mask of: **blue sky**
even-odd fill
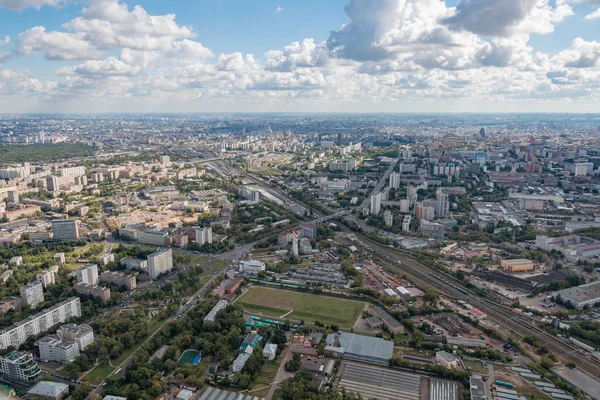
[[[377,0],[172,0],[0,0],[0,39],[9,35],[10,42],[0,47],[0,103],[15,111],[50,110],[58,102],[80,104],[82,99],[109,111],[107,102],[136,110],[146,96],[162,105],[172,101],[187,110],[202,110],[206,107],[229,107],[248,112],[259,102],[258,111],[284,104],[287,110],[301,111],[331,105],[332,111],[362,109],[428,108],[451,107],[497,107],[501,109],[561,110],[566,100],[574,109],[592,109],[598,95],[600,48],[598,41],[600,29],[600,0]],[[85,14],[84,9],[94,6],[100,9],[121,6],[121,15]],[[106,34],[96,28],[100,24],[123,25]],[[144,17],[136,19],[132,10],[137,4],[144,9]],[[76,29],[64,28],[71,20],[80,23]],[[176,14],[173,25],[161,16]],[[159,30],[162,23],[171,30],[168,35]],[[162,18],[151,24],[152,17]]]

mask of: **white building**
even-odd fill
[[[274,360],[276,356],[277,352],[277,344],[269,343],[264,346],[263,351],[263,357],[269,360]]]
[[[87,347],[94,342],[94,335],[92,327],[86,324],[82,324],[78,325],[70,323],[70,324],[63,325],[57,330],[57,334],[60,334],[65,340],[69,340],[73,341],[77,344],[79,351],[83,351]]]
[[[21,256],[15,256],[10,259],[9,264],[16,266],[21,266],[23,263],[23,257]]]
[[[88,264],[76,270],[77,280],[77,284],[83,283],[87,285],[97,285],[99,281],[98,268],[96,264]]]
[[[70,220],[58,220],[52,221],[52,226],[53,238],[56,240],[74,240],[79,238],[78,224],[79,220],[68,219]]]
[[[395,172],[392,172],[389,177],[389,187],[394,189],[398,189],[400,185],[400,174]]]
[[[383,214],[383,216],[384,222],[386,226],[392,226],[393,224],[393,215],[390,210],[386,210]]]
[[[407,199],[404,199],[400,200],[400,212],[403,213],[409,213],[410,209],[411,202]]]
[[[452,354],[445,351],[440,351],[436,353],[436,361],[441,365],[446,368],[450,369],[454,369],[457,368],[458,364],[458,358]]]
[[[148,262],[145,260],[128,257],[126,257],[120,260],[120,264],[128,269],[136,269],[147,270],[148,266]]]
[[[435,215],[439,218],[445,218],[447,215],[449,211],[449,199],[448,194],[441,192],[437,194],[437,198],[435,211]]]
[[[43,285],[39,282],[32,282],[27,285],[20,288],[20,294],[24,305],[34,309],[38,304],[44,302]]]
[[[381,193],[377,193],[379,194],[373,195],[371,196],[370,201],[370,213],[376,215],[380,214],[381,206]]]
[[[402,230],[408,232],[410,231],[411,217],[410,215],[405,215],[403,221],[402,226]]]
[[[229,303],[225,300],[221,300],[217,302],[217,303],[205,317],[202,322],[214,322],[216,316],[219,311],[225,308],[228,304]]]
[[[172,249],[162,249],[158,251],[149,255],[147,259],[148,261],[148,274],[151,279],[155,279],[160,275],[166,272],[171,271],[173,267]]]
[[[48,335],[36,341],[34,345],[39,347],[40,359],[45,362],[66,362],[73,361],[80,353],[78,345],[73,341],[63,339],[60,335],[56,334],[57,335]]]
[[[60,190],[60,189],[57,176],[49,175],[46,178],[46,184],[48,192],[56,192]]]
[[[13,325],[0,331],[0,349],[5,349],[11,346],[17,347],[26,341],[29,337],[37,335],[46,331],[57,324],[66,322],[68,319],[81,316],[81,305],[79,297],[73,297],[52,307],[48,308]]]
[[[54,271],[50,270],[44,270],[36,275],[36,281],[41,283],[43,287],[43,288],[47,288],[48,286],[56,284],[55,283],[55,275]]]
[[[212,245],[213,241],[212,229],[211,227],[207,227],[205,228],[200,228],[195,230],[196,239],[196,243],[201,246],[207,243]]]
[[[141,243],[143,243],[158,246],[165,246],[165,240],[168,235],[166,232],[149,230],[150,231],[139,231],[137,234],[137,240]]]
[[[266,269],[265,263],[257,260],[251,260],[245,261],[243,260],[239,262],[239,272],[243,274],[257,275],[260,271],[265,271]]]
[[[292,253],[295,257],[299,257],[299,248],[298,239],[296,235],[295,234],[292,238]]]
[[[11,380],[18,381],[28,384],[33,384],[41,378],[41,372],[31,353],[27,352],[13,352],[8,354],[0,359],[1,366],[0,370],[5,377]]]
[[[82,176],[86,174],[86,171],[84,166],[77,166],[75,167],[71,167],[63,168],[59,169],[59,173],[61,177],[77,177]]]
[[[241,371],[245,365],[245,364],[250,357],[252,355],[247,353],[242,353],[238,355],[238,356],[233,362],[232,366],[232,370],[235,374]]]

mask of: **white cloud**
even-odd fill
[[[284,12],[284,8],[283,8],[279,6],[278,6],[275,11],[275,14],[278,14],[282,12],[283,10]]]
[[[216,55],[198,41],[193,28],[177,23],[175,15],[151,15],[139,6],[131,8],[117,0],[88,0],[80,16],[64,23],[59,31],[48,31],[40,25],[19,34],[15,42],[15,54],[42,53],[49,60],[78,60],[57,70],[59,82],[41,83],[26,72],[21,75],[5,72],[5,82],[0,82],[2,92],[80,104],[144,104],[156,101],[163,104],[204,104],[271,104],[276,111],[283,107],[333,107],[340,104],[363,104],[392,105],[410,99],[411,103],[454,105],[464,101],[473,104],[554,101],[574,99],[589,101],[600,98],[598,62],[600,58],[600,43],[575,39],[570,47],[553,55],[534,51],[529,42],[531,34],[546,34],[573,12],[566,0],[462,0],[455,9],[440,0],[350,0],[345,9],[349,22],[331,33],[325,42],[319,43],[309,38],[265,52],[263,64],[254,55],[238,52]]]
[[[598,9],[591,13],[585,16],[585,19],[588,20],[600,19],[600,8],[598,8]]]
[[[39,9],[43,6],[48,6],[59,7],[67,4],[71,2],[71,0],[0,0],[0,7],[6,8],[19,11],[28,8],[34,8]]]

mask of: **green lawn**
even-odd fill
[[[284,318],[292,320],[303,320],[308,323],[318,321],[327,324],[333,324],[350,329],[364,308],[363,302],[297,292],[261,287],[252,287],[237,301],[248,311],[254,313],[262,313],[266,316],[279,317],[293,310],[293,312]]]
[[[487,367],[483,367],[482,363],[478,361],[471,361],[465,360],[463,361],[466,367],[471,367],[472,372],[478,374],[484,374],[488,375],[489,371]]]
[[[116,369],[105,363],[104,363],[95,367],[89,374],[85,376],[84,381],[89,383],[93,385],[98,385],[109,375]]]

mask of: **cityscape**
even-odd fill
[[[0,0],[0,400],[600,400],[600,45],[600,3],[596,0],[274,0],[248,1]]]

